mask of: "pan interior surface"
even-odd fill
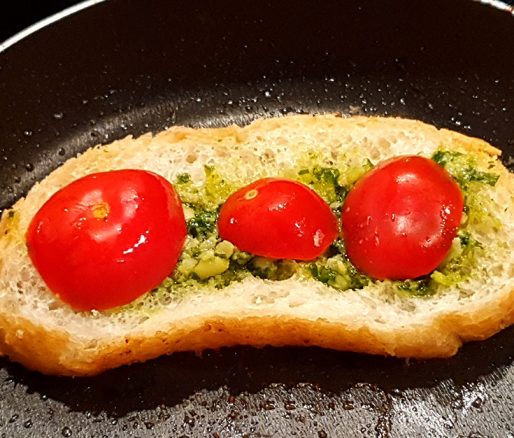
[[[333,112],[409,117],[483,138],[502,149],[507,164],[514,153],[514,18],[511,13],[468,0],[397,1],[344,1],[222,2],[110,0],[80,11],[33,33],[0,53],[0,208],[6,208],[63,161],[93,145],[174,125],[219,126],[248,123],[257,118],[299,113]],[[467,345],[456,357],[446,360],[412,362],[310,348],[232,348],[197,356],[185,353],[115,370],[91,379],[48,378],[1,360],[0,426],[7,436],[60,436],[160,436],[171,431],[177,436],[382,436],[507,436],[514,433],[512,418],[514,383],[514,330],[508,329],[488,341]]]

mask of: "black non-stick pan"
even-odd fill
[[[47,26],[0,50],[0,207],[7,207],[63,161],[94,144],[173,125],[216,126],[293,113],[335,112],[412,117],[486,139],[503,149],[506,164],[514,152],[514,17],[506,4],[487,5],[469,0],[293,1],[114,0],[96,3]],[[187,352],[111,371],[97,377],[79,379],[46,377],[3,359],[0,363],[0,428],[5,436],[59,437],[234,436],[262,437],[279,436],[465,437],[514,436],[514,329],[508,329],[487,341],[467,345],[454,358],[443,360],[409,361],[309,348],[233,348],[206,352],[200,357]]]

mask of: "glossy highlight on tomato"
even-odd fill
[[[440,265],[448,253],[461,222],[464,205],[463,195],[458,185],[444,169],[432,160],[417,156],[402,156],[385,161],[358,181],[347,197],[342,209],[342,227],[347,253],[351,261],[359,270],[376,279],[413,279],[430,273]]]
[[[39,210],[30,224],[26,235],[26,239],[30,258],[49,288],[76,310],[107,309],[126,304],[160,284],[173,270],[181,253],[187,234],[183,210],[178,196],[171,184],[159,175],[144,170],[118,170],[87,175],[73,182],[55,193]]]
[[[338,233],[337,219],[330,208],[321,197],[308,187],[296,181],[276,178],[265,178],[254,182],[231,195],[221,209],[218,222],[218,227],[221,238],[230,241],[241,250],[260,256],[279,259],[311,260],[323,254],[335,239]]]

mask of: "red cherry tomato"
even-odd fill
[[[271,178],[266,178],[254,182],[231,195],[221,209],[218,225],[221,238],[230,241],[241,250],[264,257],[304,260],[310,260],[320,256],[337,237],[338,229],[336,217],[323,199],[312,190],[303,184],[290,180]]]
[[[443,261],[449,250],[461,221],[464,204],[462,194],[458,185],[444,169],[431,160],[416,156],[405,156],[391,159],[383,163],[359,180],[349,194],[343,206],[342,215],[342,224],[347,253],[351,261],[359,270],[376,279],[410,279],[429,274]]]
[[[106,309],[129,303],[144,293],[159,285],[173,270],[179,258],[187,233],[182,206],[177,194],[170,183],[159,175],[141,170],[119,170],[88,175],[69,184],[56,193],[45,203],[32,220],[26,235],[29,254],[36,268],[50,289],[77,310]]]

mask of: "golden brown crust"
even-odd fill
[[[40,325],[34,323],[26,319],[0,314],[0,352],[12,360],[23,364],[29,368],[40,371],[45,374],[55,374],[72,375],[73,363],[60,363],[56,360],[59,352],[70,348],[69,337],[62,332],[51,331]]]
[[[504,296],[502,300],[481,308],[476,313],[462,314],[454,313],[445,315],[431,325],[413,325],[393,335],[387,330],[381,333],[364,327],[359,329],[321,319],[315,321],[303,319],[277,316],[238,318],[212,317],[202,320],[186,321],[180,330],[169,332],[158,332],[152,337],[128,337],[94,351],[86,360],[53,361],[56,351],[72,351],[75,347],[66,335],[49,331],[45,327],[37,326],[26,320],[0,320],[0,326],[11,328],[8,332],[0,331],[0,350],[10,358],[44,374],[81,376],[94,375],[110,369],[136,362],[141,362],[167,354],[185,351],[198,351],[238,345],[265,346],[316,346],[339,350],[409,358],[441,358],[453,356],[465,341],[486,339],[514,323],[514,290]],[[15,334],[23,330],[23,344]],[[500,314],[495,306],[503,309]]]
[[[226,346],[247,345],[258,347],[269,346],[317,346],[339,350],[403,357],[447,357],[455,354],[461,344],[460,338],[450,335],[446,330],[410,328],[394,337],[386,333],[382,335],[371,331],[366,327],[356,330],[341,324],[336,324],[321,319],[316,321],[270,316],[271,317],[233,318],[213,317],[173,332],[158,332],[152,337],[131,337],[96,350],[85,360],[55,360],[57,352],[69,351],[78,348],[71,343],[69,338],[61,333],[52,332],[27,320],[0,321],[1,326],[9,327],[8,332],[0,330],[0,350],[12,360],[22,363],[29,368],[50,375],[62,375],[81,376],[94,375],[106,370],[132,363],[145,361],[166,354],[184,351],[201,351],[207,349],[215,349]],[[16,332],[23,333],[23,337],[17,338]]]

